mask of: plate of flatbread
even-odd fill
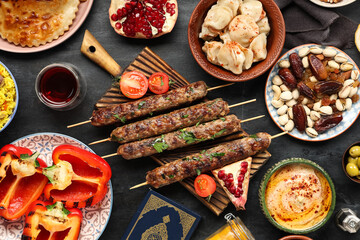
[[[73,35],[80,27],[88,15],[93,4],[93,0],[20,0],[16,1],[0,1],[0,50],[19,53],[30,53],[42,51],[56,46],[63,42]]]

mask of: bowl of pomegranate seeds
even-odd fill
[[[111,25],[118,34],[126,37],[135,38],[156,38],[172,31],[177,19],[178,13],[178,5],[176,0],[112,0],[109,10],[109,16]]]
[[[236,0],[201,0],[195,8],[190,19],[188,29],[188,40],[191,51],[196,61],[206,72],[215,77],[226,81],[235,82],[247,81],[258,77],[271,68],[279,56],[283,47],[285,40],[285,23],[281,12],[274,1],[258,0],[248,1],[241,4]]]

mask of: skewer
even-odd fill
[[[235,84],[233,83],[228,83],[230,84],[226,84],[213,87],[207,89],[207,91],[211,91],[217,89],[229,86]]]
[[[208,88],[207,91],[211,91],[217,89],[229,86],[234,84],[235,83],[231,83],[227,84],[221,85],[214,87]],[[70,125],[67,126],[67,128],[70,128],[78,126],[89,123],[91,123],[91,120],[86,120],[88,121],[85,121],[77,123]]]
[[[279,137],[288,133],[288,131],[284,131],[286,132],[279,133],[271,137],[271,139],[275,139],[275,138]]]
[[[261,115],[259,116],[243,120],[239,121],[242,122],[246,122],[258,119],[263,117],[266,115]],[[105,159],[106,158],[112,157],[118,155],[117,153],[113,153],[111,154],[106,155],[104,156],[100,156]],[[103,139],[105,140],[100,140],[102,141],[107,140]],[[277,138],[276,134],[274,137],[276,136]]]
[[[90,121],[92,120],[88,120],[86,121],[80,122],[75,124],[69,125],[68,124],[67,128],[70,128],[78,126],[92,122]]]
[[[257,99],[253,99],[246,101],[231,105],[231,106],[228,107],[231,108],[247,104],[253,102],[257,101],[255,100]],[[89,143],[89,145],[93,145],[106,142],[109,141],[111,141],[111,138],[107,138],[105,139],[99,140]],[[254,120],[265,116],[266,115],[263,115],[256,117],[241,121],[242,122],[244,122]],[[70,127],[69,125],[68,128]]]
[[[148,182],[147,181],[136,185],[129,188],[129,190],[135,189],[140,187],[148,185]],[[286,132],[279,133],[275,135],[271,136],[271,140],[272,139],[279,137],[288,133],[288,131],[284,131]]]

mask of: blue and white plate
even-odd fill
[[[113,190],[110,180],[108,183],[108,191],[103,200],[93,206],[84,208],[81,209],[83,216],[80,233],[78,239],[81,240],[95,240],[99,239],[105,229],[110,218],[113,202]],[[35,134],[29,135],[12,142],[14,145],[28,148],[33,152],[39,152],[40,156],[39,157],[45,161],[48,166],[53,165],[52,156],[52,152],[58,145],[68,144],[76,146],[89,151],[93,152],[88,146],[74,138],[62,134],[54,133],[37,133]],[[25,223],[25,215],[14,221],[7,221],[0,217],[0,239],[15,240],[20,240],[22,235],[23,230]]]
[[[335,137],[341,134],[347,130],[356,120],[359,115],[360,109],[360,101],[352,104],[351,109],[343,112],[343,120],[336,126],[324,132],[319,134],[317,137],[313,138],[304,133],[299,132],[295,127],[291,132],[287,133],[293,137],[306,141],[322,141],[330,139]],[[322,46],[315,44],[306,44],[294,48],[285,53],[278,61],[271,70],[266,83],[265,92],[265,100],[268,111],[271,117],[278,127],[284,131],[285,131],[284,127],[279,124],[278,119],[277,109],[272,106],[271,102],[274,95],[272,88],[272,80],[275,75],[277,75],[280,68],[277,64],[282,60],[288,60],[290,54],[294,52],[298,52],[301,48],[306,47],[319,47],[323,49],[330,46]],[[355,62],[345,53],[337,48],[331,46],[331,48],[336,49],[337,53],[341,53],[348,58],[348,62],[352,63],[354,66],[353,70],[359,70],[359,69]],[[359,89],[357,94],[360,94],[360,87]]]

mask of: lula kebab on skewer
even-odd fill
[[[228,103],[220,98],[208,101],[184,108],[176,110],[172,112],[124,125],[113,130],[109,138],[92,142],[88,145],[91,145],[109,141],[115,141],[121,144],[151,137],[174,131],[178,129],[188,127],[205,122],[211,121],[227,115],[232,107],[239,106],[256,101],[256,99],[246,101],[229,106]]]
[[[266,132],[261,132],[250,136],[225,143],[216,146],[207,150],[204,150],[198,153],[187,156],[164,165],[147,172],[146,178],[146,182],[131,187],[130,189],[134,189],[142,186],[149,185],[153,187],[158,188],[184,179],[190,177],[216,169],[220,168],[228,164],[247,158],[264,151],[270,146],[272,138],[273,139],[288,133],[284,132],[271,136]]]
[[[118,148],[117,153],[107,155],[101,157],[106,158],[119,155],[128,160],[153,155],[157,153],[160,153],[166,150],[171,150],[181,148],[195,144],[235,133],[241,130],[241,120],[234,115],[230,115],[214,121],[209,122],[172,132],[163,135],[142,140],[121,145]],[[260,118],[259,116],[251,119],[252,120]],[[250,121],[248,120],[244,120],[243,122]]]
[[[136,119],[141,117],[148,116],[153,113],[160,112],[188,104],[194,101],[201,99],[207,95],[207,92],[213,90],[232,85],[233,83],[223,85],[210,88],[207,88],[206,82],[198,81],[185,86],[173,89],[161,95],[153,95],[134,101],[118,104],[108,107],[98,109],[93,111],[92,116],[89,120],[66,126],[70,128],[89,123],[95,126],[105,126],[117,123],[124,123],[130,120]]]

